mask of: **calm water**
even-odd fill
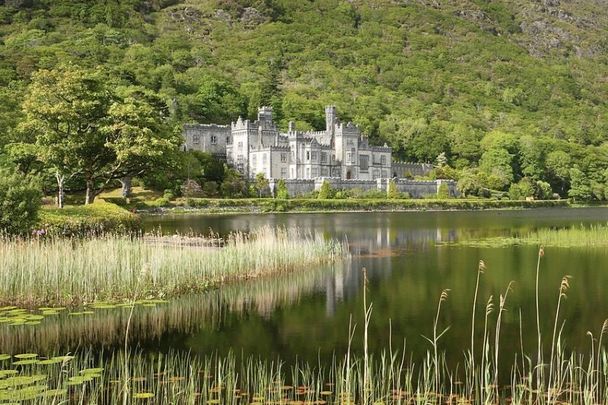
[[[438,299],[442,289],[450,289],[449,298],[442,308],[440,326],[451,328],[439,344],[452,362],[461,362],[470,342],[471,308],[478,262],[483,259],[488,267],[482,280],[478,312],[478,331],[482,329],[484,305],[491,294],[496,300],[513,280],[513,288],[508,297],[501,339],[502,354],[510,358],[520,350],[520,330],[526,352],[534,352],[536,337],[534,300],[537,247],[479,248],[452,246],[444,244],[470,238],[517,234],[544,227],[557,228],[581,224],[608,223],[608,209],[555,209],[522,211],[236,215],[209,217],[183,215],[151,217],[144,221],[148,229],[161,228],[164,233],[187,232],[226,234],[233,231],[248,231],[264,225],[306,228],[330,238],[348,240],[353,257],[330,268],[313,268],[297,274],[233,286],[207,294],[183,298],[163,307],[137,311],[132,337],[144,351],[184,350],[204,355],[230,352],[270,359],[279,357],[288,362],[299,358],[316,364],[330,361],[333,354],[342,355],[347,350],[349,318],[358,324],[354,347],[361,348],[363,300],[361,268],[367,268],[369,280],[368,298],[374,304],[370,327],[371,350],[379,352],[391,342],[394,348],[406,347],[416,359],[430,347],[421,335],[430,336]],[[561,277],[567,274],[572,276],[571,287],[563,311],[565,345],[585,352],[589,347],[588,329],[597,334],[608,314],[608,270],[608,249],[549,249],[542,263],[541,314],[545,335],[549,340]],[[13,351],[38,345],[39,350],[73,349],[77,346],[119,347],[126,315],[113,310],[90,317],[43,324],[36,329],[0,333],[0,345]]]

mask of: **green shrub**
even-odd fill
[[[331,186],[327,180],[324,180],[322,184],[320,190],[319,188],[318,199],[326,200],[324,199],[330,199],[334,197],[334,191]]]
[[[447,184],[445,183],[441,183],[438,189],[437,194],[437,198],[440,199],[446,199],[450,198],[449,188]]]
[[[388,184],[387,191],[387,198],[392,199],[396,199],[400,198],[400,194],[397,188],[396,184],[394,180],[390,180]]]
[[[34,179],[6,171],[0,171],[0,231],[13,234],[24,234],[30,232],[37,223],[39,209],[42,201],[42,194],[39,183]]]
[[[536,182],[535,193],[535,197],[538,199],[545,200],[552,199],[553,197],[553,191],[550,184],[546,182],[540,180]]]
[[[277,199],[288,199],[289,197],[288,190],[284,180],[280,179],[277,183],[275,195]]]

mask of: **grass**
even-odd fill
[[[38,228],[43,229],[49,234],[64,236],[97,235],[110,232],[117,233],[128,233],[138,231],[142,228],[139,217],[125,209],[113,204],[98,200],[94,204],[73,206],[67,206],[62,209],[45,205],[41,210]]]
[[[332,260],[343,253],[342,245],[296,229],[280,229],[262,228],[247,235],[234,232],[219,248],[209,244],[219,242],[198,238],[139,238],[109,235],[98,238],[46,238],[23,240],[11,238],[0,238],[0,304],[30,307],[45,305],[63,305],[71,306],[98,301],[114,301],[132,298],[135,294],[143,298],[166,298],[203,290],[232,281],[257,277],[307,267],[311,265]]]
[[[608,225],[593,225],[589,226],[580,226],[557,229],[543,228],[519,236],[503,237],[495,237],[479,239],[473,239],[465,240],[449,244],[472,247],[507,247],[515,245],[544,246],[548,247],[569,248],[604,248],[608,247]]]

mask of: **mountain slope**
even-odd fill
[[[6,0],[0,7],[2,46],[0,50],[0,82],[13,90],[9,103],[13,103],[33,71],[69,61],[92,66],[103,64],[126,81],[145,85],[163,94],[180,121],[228,122],[239,115],[253,116],[259,104],[272,104],[282,126],[294,119],[301,129],[323,127],[323,105],[335,103],[344,118],[356,121],[378,142],[389,142],[403,159],[431,160],[444,151],[454,167],[478,166],[485,151],[500,146],[511,154],[515,179],[525,175],[549,179],[546,156],[560,150],[575,157],[585,171],[591,156],[605,156],[603,145],[607,138],[608,50],[608,2],[597,0],[454,0],[164,0],[96,1]],[[18,120],[12,108],[0,108],[0,128],[9,128]],[[516,146],[496,145],[496,132],[515,139]],[[536,154],[539,168],[526,170],[526,153]]]

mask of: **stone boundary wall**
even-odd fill
[[[406,178],[410,176],[425,176],[429,174],[433,168],[433,165],[429,163],[418,163],[406,162],[392,161],[392,168],[393,174],[398,178]]]
[[[433,197],[437,195],[441,186],[445,184],[451,197],[455,197],[459,196],[455,181],[451,180],[424,180],[390,179],[362,180],[355,179],[347,180],[338,178],[317,178],[313,179],[284,179],[284,181],[290,197],[295,197],[310,193],[321,188],[323,182],[327,181],[333,189],[340,190],[344,190],[359,189],[364,191],[375,190],[380,190],[387,193],[389,182],[394,181],[398,191],[402,193],[406,193],[413,198]],[[274,196],[274,190],[279,179],[270,179],[269,182],[271,192]]]

